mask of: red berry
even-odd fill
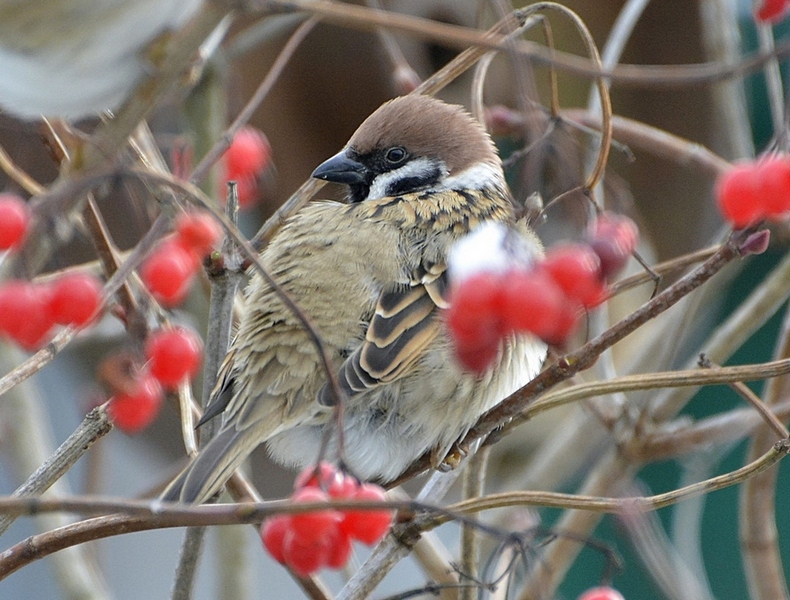
[[[255,204],[259,198],[259,188],[257,178],[250,176],[236,178],[238,199],[240,208],[243,209],[249,208]]]
[[[561,288],[545,270],[537,268],[535,269],[513,269],[507,274],[503,291],[503,317],[510,330],[520,333],[530,332],[544,340],[554,337],[565,306],[568,300]]]
[[[61,276],[53,283],[49,300],[49,309],[52,319],[57,323],[67,325],[74,325],[79,327],[87,325],[97,314],[101,305],[102,283],[95,277],[85,273],[73,273]]]
[[[719,208],[725,219],[732,223],[735,228],[743,228],[758,221],[764,217],[764,203],[761,197],[760,182],[754,163],[744,163],[735,165],[719,176],[716,185],[716,197]]]
[[[259,197],[257,178],[271,162],[271,148],[265,135],[257,129],[247,126],[238,131],[224,157],[225,172],[224,182],[232,180],[237,181],[237,190],[240,208],[246,208],[253,205]],[[226,195],[226,188],[224,184],[219,194],[223,199]]]
[[[760,22],[766,22],[774,24],[780,21],[787,11],[790,6],[790,2],[786,0],[763,0],[757,9],[755,15],[755,19]]]
[[[393,512],[389,510],[358,510],[346,512],[340,526],[341,530],[351,537],[369,545],[378,542],[390,528],[393,518]],[[351,498],[355,500],[376,501],[385,501],[384,489],[372,484],[362,484]]]
[[[502,278],[499,274],[484,272],[470,276],[453,290],[450,307],[447,313],[447,322],[455,345],[456,355],[465,367],[477,372],[482,372],[497,354],[503,333],[503,325],[501,316]]]
[[[127,392],[118,392],[111,400],[108,407],[108,413],[111,419],[118,428],[128,433],[135,433],[147,427],[156,417],[163,401],[163,391],[157,380],[149,375],[141,375],[133,389]]]
[[[482,341],[473,345],[467,344],[456,343],[454,347],[454,353],[455,357],[462,367],[476,374],[481,375],[489,368],[499,354],[501,343],[500,339]]]
[[[638,239],[638,228],[632,220],[625,216],[607,212],[600,215],[596,222],[594,231],[589,242],[590,247],[596,254],[600,261],[601,276],[604,280],[609,279],[618,273],[625,265],[636,247]]]
[[[334,535],[329,536],[328,542],[329,550],[326,563],[327,567],[338,569],[344,567],[348,561],[352,551],[352,540],[347,534],[339,529],[335,529]]]
[[[273,558],[280,563],[284,565],[285,561],[283,553],[286,534],[290,527],[290,517],[286,515],[278,515],[267,519],[263,523],[260,532],[263,544]]]
[[[759,181],[760,191],[760,202],[767,217],[780,217],[790,211],[790,160],[785,156],[773,156],[758,162],[755,167],[757,171],[756,175]]]
[[[178,218],[175,226],[177,238],[182,245],[200,257],[207,255],[217,246],[222,237],[222,229],[208,212],[191,211],[181,214]]]
[[[149,337],[146,343],[145,354],[149,362],[150,374],[159,381],[161,385],[167,389],[177,389],[182,382],[195,376],[200,367],[202,351],[202,343],[200,337],[194,332],[185,328],[176,328],[154,331]]]
[[[601,277],[600,260],[596,254],[589,245],[577,244],[570,244],[554,247],[549,251],[542,266],[567,295],[588,308],[596,306],[602,302],[605,296],[605,286]]]
[[[331,509],[310,512],[293,514],[291,518],[291,529],[301,538],[307,540],[314,538],[322,538],[334,532],[337,528],[342,518],[338,511]],[[312,487],[307,487],[297,490],[292,496],[292,502],[297,503],[325,502],[329,500],[328,494],[320,489]]]
[[[0,286],[0,332],[5,334],[26,350],[35,350],[43,344],[55,323],[49,309],[50,290],[48,286],[36,284],[24,281],[10,281]]]
[[[555,346],[563,346],[574,331],[578,325],[581,314],[581,306],[567,300],[562,306],[559,316],[554,324],[554,329],[543,337],[544,341]]]
[[[7,250],[21,243],[26,235],[31,217],[31,213],[27,204],[22,198],[15,194],[9,193],[0,193],[0,250]]]
[[[339,474],[328,487],[327,492],[331,498],[340,499],[348,499],[353,497],[360,485],[360,483],[353,477],[342,474]]]
[[[316,488],[327,489],[337,480],[342,476],[334,465],[323,460],[318,466],[317,470],[315,466],[309,466],[303,469],[296,478],[294,482],[294,490],[298,490],[305,487],[312,487]]]
[[[140,275],[143,282],[158,301],[166,307],[176,306],[184,300],[189,290],[190,285],[198,267],[197,263],[193,255],[172,238],[163,242],[143,264],[140,270]]]
[[[246,176],[260,174],[269,163],[271,156],[271,148],[267,138],[260,130],[250,126],[243,126],[235,135],[225,155],[225,163],[227,167],[228,179],[235,179]]]
[[[578,598],[578,600],[625,600],[623,595],[619,591],[607,586],[600,586],[602,587],[591,588],[581,594]]]
[[[286,530],[283,546],[283,560],[296,574],[302,577],[307,577],[328,564],[331,553],[332,536],[314,537],[307,538],[297,534],[293,529]]]

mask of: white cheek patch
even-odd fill
[[[505,181],[503,172],[501,167],[485,162],[481,162],[458,173],[444,179],[438,189],[470,189],[474,190],[486,188],[497,187],[505,188]]]
[[[439,161],[432,159],[421,157],[409,161],[400,168],[378,175],[371,184],[367,198],[370,199],[378,199],[390,195],[388,191],[395,183],[409,179],[419,180],[427,178],[436,172],[437,166],[442,172],[440,179],[443,179],[447,175],[446,167]]]

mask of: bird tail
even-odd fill
[[[217,434],[191,461],[187,466],[168,486],[159,498],[164,501],[196,504],[203,503],[217,492],[255,447],[259,440],[250,429],[238,431],[232,425],[221,428]]]

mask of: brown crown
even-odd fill
[[[349,140],[348,146],[361,155],[379,149],[384,149],[395,146],[403,146],[414,156],[421,156],[442,159],[448,167],[450,174],[458,173],[477,163],[486,162],[495,166],[500,165],[495,145],[485,130],[462,106],[448,104],[428,96],[410,95],[393,99],[384,104],[367,118]]]

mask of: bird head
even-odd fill
[[[461,106],[448,104],[433,98],[421,95],[410,95],[393,99],[380,107],[361,124],[342,151],[320,165],[313,173],[312,177],[349,185],[351,201],[355,202],[416,192],[447,189],[462,189],[471,190],[494,186],[504,189],[504,176],[495,145],[483,127]]]

